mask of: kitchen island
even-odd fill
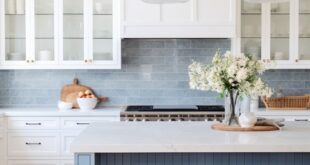
[[[310,122],[287,122],[285,127],[281,131],[265,132],[225,132],[212,130],[210,127],[212,123],[206,122],[146,122],[138,123],[116,122],[114,123],[95,123],[80,134],[71,145],[71,152],[75,153],[75,165],[82,165],[149,165],[186,164],[205,165],[209,164],[216,165],[274,165],[278,164],[299,165],[310,165]]]

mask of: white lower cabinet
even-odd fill
[[[310,116],[290,116],[282,115],[284,116],[278,115],[259,115],[259,117],[262,117],[270,119],[285,119],[285,121],[289,121],[300,122],[310,122]]]
[[[84,129],[90,125],[91,123],[98,122],[112,122],[119,121],[119,118],[115,117],[63,117],[65,118],[61,118],[61,129],[72,130],[80,130]]]
[[[1,138],[1,128],[0,131],[0,146],[8,146],[6,147],[0,147],[0,165],[74,165],[74,160],[73,153],[70,152],[70,145],[79,134],[92,123],[97,122],[114,122],[119,121],[119,117],[115,116],[109,116],[87,117],[86,116],[74,117],[24,117],[21,116],[17,117],[7,117],[7,126],[3,126],[6,133],[2,134],[4,138]],[[7,143],[3,141],[7,138]],[[3,155],[3,161],[1,156],[1,155]]]
[[[6,146],[4,140],[4,132],[3,134],[0,130],[0,165],[5,165],[5,150]]]
[[[8,165],[60,165],[59,160],[9,160],[8,163]]]
[[[74,165],[74,160],[61,160],[60,163],[60,165]]]
[[[61,155],[64,156],[73,156],[73,153],[70,152],[70,146],[74,139],[79,135],[80,131],[78,132],[69,132],[61,133]]]
[[[8,156],[27,156],[25,157],[34,156],[47,156],[51,157],[55,156],[59,156],[60,150],[59,144],[60,142],[58,133],[30,133],[26,132],[28,133],[8,133]]]

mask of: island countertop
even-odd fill
[[[113,123],[94,123],[78,136],[71,145],[71,152],[78,153],[180,153],[184,152],[188,153],[199,152],[207,153],[228,152],[300,152],[310,152],[310,122],[287,122],[285,127],[281,131],[263,132],[227,132],[212,130],[210,127],[212,123],[204,122],[142,122],[138,123],[117,122]]]

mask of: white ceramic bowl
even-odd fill
[[[73,106],[73,104],[68,102],[58,101],[58,107],[60,111],[71,110]]]
[[[93,110],[96,106],[98,102],[97,98],[79,98],[78,97],[77,102],[82,112],[83,111],[88,111]]]

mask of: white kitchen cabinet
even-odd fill
[[[14,113],[9,116],[0,117],[0,165],[7,165],[6,162],[10,165],[74,165],[74,159],[73,155],[70,151],[70,145],[75,138],[86,128],[93,122],[114,122],[120,120],[118,111],[111,113],[107,110],[98,112],[98,114],[92,114],[97,112],[88,113],[78,112],[72,112],[72,116],[67,113],[53,112],[53,114],[49,113],[48,110],[46,115],[40,111],[36,114],[37,111],[25,110],[25,113]],[[107,111],[107,113],[101,113]]]
[[[0,0],[0,69],[119,69],[121,65],[120,52],[120,5],[119,0],[45,0],[44,2],[41,0],[17,0]]]
[[[52,157],[59,156],[60,154],[60,138],[58,133],[43,132],[37,133],[27,132],[25,133],[19,132],[17,133],[8,133],[8,156],[17,156],[30,157],[47,156]]]
[[[9,160],[8,163],[8,165],[60,165],[60,164],[58,160]]]
[[[123,21],[122,26],[122,37],[127,38],[230,38],[235,36],[235,32],[236,0],[188,0],[187,2],[177,3],[152,4],[141,0],[122,0]]]
[[[60,163],[60,165],[74,165],[74,160],[61,160]]]
[[[237,11],[237,37],[233,41],[233,50],[236,52],[241,52],[254,54],[260,59],[266,62],[271,62],[270,68],[275,69],[310,69],[310,50],[308,45],[310,44],[310,33],[309,29],[310,25],[309,21],[310,17],[310,3],[306,0],[293,0],[281,3],[270,3],[256,4],[250,3],[244,0],[238,0]]]
[[[36,130],[55,129],[59,129],[59,118],[51,117],[11,117],[7,119],[8,123],[8,129],[13,130],[17,129],[24,130]]]
[[[1,165],[5,165],[5,154],[6,148],[5,139],[4,139],[5,137],[3,132],[1,130],[0,133],[0,163]]]
[[[114,122],[119,121],[119,118],[117,117],[64,117],[60,119],[61,121],[61,129],[68,130],[79,130],[81,131],[87,127],[92,123],[97,122]]]
[[[61,133],[61,155],[64,156],[69,156],[73,157],[73,153],[70,152],[70,146],[74,139],[79,135],[81,131],[77,131],[79,132],[65,132]]]

